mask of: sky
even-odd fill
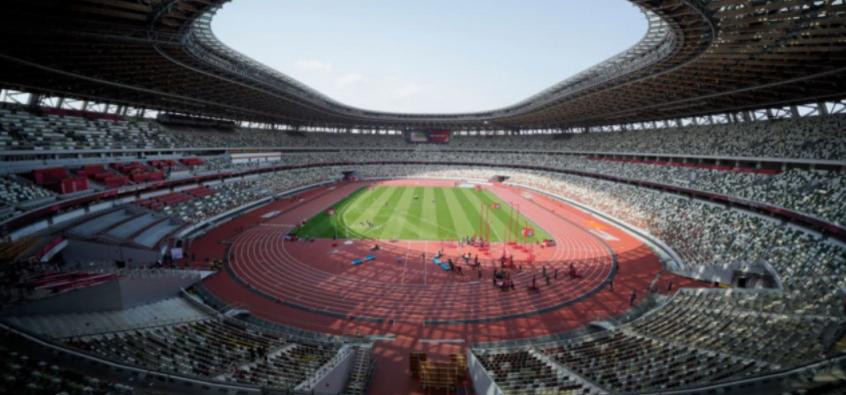
[[[647,23],[640,11],[626,0],[353,0],[239,0],[226,3],[212,21],[212,29],[221,41],[236,50],[297,80],[339,102],[363,109],[407,113],[455,113],[493,110],[514,104],[553,85],[634,45],[646,33]]]

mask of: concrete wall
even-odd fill
[[[69,267],[78,267],[79,270],[85,270],[85,264],[92,262],[103,262],[123,260],[127,263],[127,267],[130,268],[147,265],[157,262],[161,256],[158,251],[149,250],[82,240],[69,240],[68,246],[62,251],[62,256],[65,262],[70,265]]]
[[[129,277],[120,279],[119,295],[123,308],[129,308],[159,300],[170,298],[179,295],[180,290],[189,286],[201,280],[201,275],[197,273],[193,274],[186,273],[184,274],[158,275],[147,278],[141,278]]]
[[[352,364],[354,360],[355,352],[350,352],[336,365],[332,371],[327,374],[315,384],[311,393],[318,395],[331,395],[340,394],[344,389],[346,385],[352,368]]]
[[[182,288],[186,288],[201,279],[201,274],[194,272],[152,275],[148,277],[123,277],[103,284],[64,293],[38,300],[18,307],[7,312],[14,315],[79,313],[118,310],[125,309],[177,296]]]
[[[119,281],[115,280],[103,284],[64,293],[38,300],[18,307],[9,311],[13,315],[48,314],[118,310],[123,306],[120,296],[120,288]]]
[[[474,387],[475,393],[479,395],[502,395],[503,393],[493,380],[484,369],[481,363],[468,348],[467,355],[467,360],[469,373]]]
[[[39,220],[28,225],[24,227],[18,229],[10,233],[10,239],[14,241],[32,234],[47,228],[49,224],[47,220]]]

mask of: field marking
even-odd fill
[[[461,191],[457,190],[448,190],[445,193],[447,207],[454,219],[453,223],[456,228],[456,236],[461,237],[468,237],[478,232],[471,220],[467,211],[459,201],[458,195]],[[475,210],[478,219],[481,215],[478,210]],[[464,225],[459,230],[459,221]]]
[[[395,221],[395,215],[391,215],[383,228],[379,233],[380,239],[386,239],[381,235],[386,234],[390,237],[392,235],[399,235],[406,226],[407,222]],[[410,212],[410,207],[414,199],[411,198],[415,192],[413,188],[404,188],[399,198],[399,201],[396,205],[396,207],[392,214],[396,213],[397,211],[406,212]]]
[[[440,204],[446,204],[446,195],[443,188],[436,188],[434,191],[435,197],[434,201],[436,206],[436,218],[440,229],[447,228],[446,236],[447,238],[451,236],[458,238],[458,236],[455,231],[455,225],[453,220],[451,211],[447,205],[446,210],[437,206],[438,202],[444,202]],[[445,238],[439,233],[439,239]]]
[[[374,194],[378,192],[377,197],[364,207],[361,207],[362,197],[356,197],[348,196],[341,202],[346,202],[340,213],[336,213],[340,219],[340,225],[347,231],[351,231],[355,234],[357,234],[363,239],[373,238],[353,227],[348,220],[348,215],[351,213],[356,214],[353,221],[360,219],[367,213],[371,212],[373,207],[379,202],[385,205],[390,197],[385,188],[373,188],[365,191],[364,194]],[[368,220],[375,220],[374,216],[369,216]],[[351,197],[353,200],[346,201]],[[348,233],[345,234],[348,238]]]
[[[474,191],[453,187],[442,187],[378,186],[373,188],[363,188],[355,191],[334,205],[336,208],[335,221],[326,221],[328,226],[336,229],[339,237],[349,238],[351,233],[356,239],[406,240],[458,241],[464,234],[454,220],[461,221],[460,217],[464,217],[464,221],[474,232],[478,232],[469,217],[469,210],[478,218],[482,215],[475,205],[471,210],[460,209],[461,214],[455,214],[448,193],[458,201],[458,194],[463,194],[472,207],[471,200],[481,204],[499,203],[501,208],[490,211],[511,209],[511,203],[505,201],[489,190],[479,191],[484,196],[480,197]],[[505,242],[501,232],[508,225],[500,217],[493,213],[493,218],[489,218],[492,234],[497,242]],[[410,212],[415,199],[401,199],[410,189],[414,194],[415,188],[422,188],[423,194],[418,198],[423,210],[423,215],[416,215]],[[438,202],[446,207],[442,207],[453,222],[452,230],[437,221]],[[399,201],[390,212],[383,211],[390,202],[396,191],[389,190],[403,188]],[[518,210],[514,209],[519,217],[533,225],[539,230],[548,233]],[[381,229],[400,229],[394,237],[383,237]],[[364,227],[354,222],[363,218],[374,223],[374,227]],[[441,189],[445,196],[439,201],[435,195],[435,189]],[[436,233],[435,239],[423,238],[423,233]],[[305,236],[324,238],[312,234],[323,233],[321,228],[318,232],[311,231]],[[417,238],[409,239],[403,238],[405,233],[414,233]],[[403,204],[407,209],[398,208],[403,200],[410,200],[410,203]],[[435,199],[435,204],[428,204],[426,199]],[[375,200],[368,196],[379,193]],[[442,239],[440,234],[445,234],[448,238]],[[378,221],[382,217],[386,217],[386,221]],[[350,216],[356,220],[350,222]],[[536,237],[540,236],[536,230]],[[367,205],[361,204],[370,201]]]
[[[399,237],[409,239],[420,239],[421,235],[424,230],[423,228],[425,224],[421,223],[419,226],[411,227],[403,227]],[[419,198],[417,199],[413,199],[409,207],[409,215],[416,217],[423,217],[423,203],[424,199]],[[415,196],[423,196],[424,191],[423,187],[415,186],[412,190]]]

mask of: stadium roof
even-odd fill
[[[843,0],[629,0],[642,8],[649,23],[648,33],[635,46],[514,105],[489,111],[459,114],[403,114],[364,110],[344,105],[223,45],[210,30],[210,21],[224,0],[7,0],[0,21],[0,86],[50,95],[74,97],[142,107],[261,122],[322,126],[403,128],[409,127],[499,129],[544,128],[601,125],[676,118],[844,98],[846,93],[846,7]]]

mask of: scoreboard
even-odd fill
[[[409,143],[427,143],[444,144],[449,142],[451,133],[449,130],[438,130],[416,129],[404,131],[405,140]]]

